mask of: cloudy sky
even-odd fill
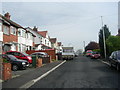
[[[9,12],[11,15],[11,19],[17,23],[25,27],[30,26],[28,27],[38,26],[41,31],[46,30],[48,30],[49,34],[51,37],[55,37],[60,41],[62,42],[64,46],[74,46],[76,51],[78,49],[83,49],[83,41],[85,41],[87,46],[87,44],[91,41],[95,41],[98,42],[98,36],[99,30],[101,27],[102,26],[101,21],[101,16],[103,16],[103,22],[105,25],[106,23],[109,28],[113,36],[117,34],[118,22],[118,3],[116,2],[6,2],[2,3],[2,13]]]

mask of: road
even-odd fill
[[[93,59],[93,60],[87,57],[80,56],[80,57],[75,58],[75,60],[68,61],[62,65],[54,71],[47,76],[35,83],[34,85],[30,87],[30,89],[33,88],[120,88],[120,72],[118,72],[113,68],[112,68],[98,60]]]

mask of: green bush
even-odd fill
[[[3,58],[2,59],[3,63],[10,63],[7,59]]]

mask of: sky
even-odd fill
[[[103,17],[103,23],[107,25],[112,35],[116,35],[118,30],[118,2],[3,2],[2,5],[2,14],[9,12],[11,16],[11,20],[12,20],[21,25],[24,27],[32,27],[37,26],[41,32],[42,31],[47,30],[51,38],[52,37],[56,37],[58,41],[63,42],[61,43],[65,46],[72,46],[76,49],[75,50],[79,49],[83,49],[84,44],[83,43],[84,40],[86,45],[91,41],[99,42],[98,41],[98,37],[99,31],[101,28],[102,27],[101,16]]]

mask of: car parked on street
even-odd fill
[[[31,64],[32,63],[32,59],[31,56],[30,56],[27,54],[23,52],[23,53],[16,51],[9,51],[4,54],[7,54],[14,55],[15,57],[19,59],[26,60]]]
[[[87,50],[86,52],[86,56],[89,57],[92,55],[92,50]]]
[[[116,51],[112,52],[111,56],[109,58],[110,65],[111,67],[115,67],[119,72],[120,70],[120,50],[118,51]]]
[[[35,52],[30,55],[31,57],[34,56],[34,55],[42,58],[43,57],[49,57],[49,55],[47,53],[43,52]]]
[[[25,60],[17,59],[15,56],[6,54],[3,54],[1,55],[3,59],[5,59],[9,62],[10,62],[12,67],[11,67],[13,71],[17,71],[19,69],[27,69],[25,68],[29,66],[29,62]]]
[[[96,59],[100,58],[100,54],[97,52],[92,52],[91,56],[90,54],[91,59]]]

